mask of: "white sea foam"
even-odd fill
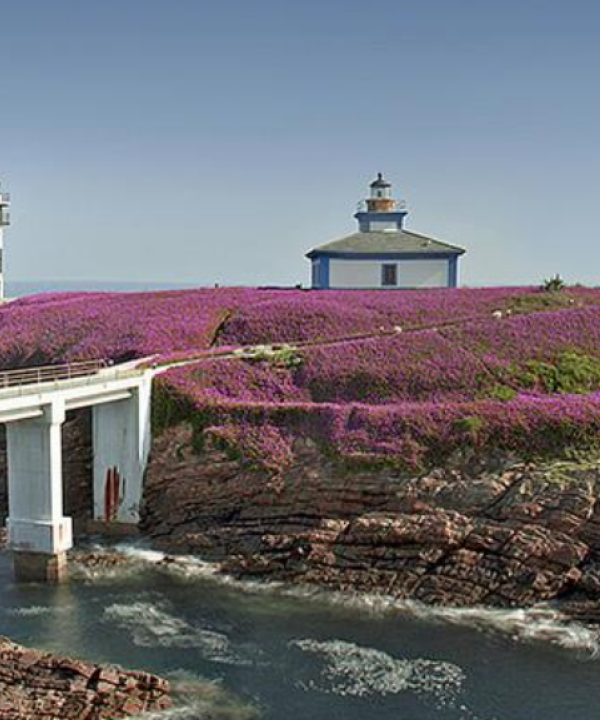
[[[280,583],[240,580],[222,573],[219,564],[205,562],[193,556],[170,556],[128,544],[116,547],[117,552],[125,554],[130,561],[125,567],[116,566],[115,572],[127,573],[129,568],[139,571],[140,567],[151,565],[160,570],[190,582],[210,581],[248,593],[266,593],[273,596],[296,598],[334,605],[346,610],[372,614],[377,617],[396,614],[412,617],[424,622],[443,623],[472,627],[480,631],[498,633],[526,643],[545,642],[567,649],[582,651],[593,657],[600,656],[600,632],[597,628],[573,621],[551,605],[541,605],[525,609],[497,609],[485,607],[452,607],[430,606],[414,601],[405,601],[386,595],[331,591],[311,586],[293,586]]]
[[[218,663],[232,665],[248,665],[252,662],[241,653],[235,650],[227,636],[214,630],[191,624],[171,613],[167,604],[163,602],[157,603],[141,601],[133,603],[115,603],[104,609],[104,619],[129,631],[135,645],[150,648],[198,648],[206,659]]]
[[[147,548],[127,544],[117,545],[117,549],[124,555],[135,560],[138,560],[149,563],[158,563],[164,561],[167,556],[165,553]]]
[[[567,649],[586,651],[592,657],[598,657],[600,653],[600,631],[594,627],[574,622],[552,607],[540,605],[532,608],[522,609],[497,609],[480,607],[468,608],[437,607],[433,608],[416,603],[407,603],[407,610],[416,618],[459,625],[474,627],[485,632],[493,631],[508,635],[525,642],[548,642]]]
[[[395,694],[406,692],[432,696],[440,706],[454,706],[465,679],[465,674],[459,666],[448,662],[419,659],[399,659],[377,649],[362,647],[355,644],[339,640],[319,641],[312,639],[293,640],[290,645],[308,653],[321,657],[326,664],[319,677],[309,683],[309,688],[338,695],[359,697]]]
[[[288,594],[309,597],[345,608],[368,612],[374,616],[395,615],[405,615],[428,623],[443,623],[474,628],[481,632],[501,634],[526,643],[538,642],[549,643],[567,649],[582,651],[595,658],[600,656],[600,632],[598,628],[573,621],[553,606],[541,604],[530,608],[505,609],[480,606],[470,607],[432,606],[410,600],[400,600],[390,596],[373,594],[330,592],[303,587],[289,589]]]
[[[410,693],[441,711],[453,710],[461,720],[483,720],[464,703],[462,697],[466,674],[458,665],[445,661],[420,658],[397,658],[383,651],[340,640],[321,641],[314,639],[293,640],[290,645],[321,659],[324,665],[318,676],[306,682],[298,681],[296,686],[309,691],[317,691],[344,697],[365,698]],[[485,720],[499,720],[495,717]]]
[[[39,606],[35,605],[31,606],[27,606],[16,608],[6,608],[5,613],[11,616],[24,618],[44,616],[49,614],[53,614],[57,612],[64,611],[64,609],[60,607]]]

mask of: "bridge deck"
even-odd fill
[[[41,407],[59,399],[63,399],[67,410],[126,399],[144,376],[155,371],[140,367],[141,360],[115,365],[110,365],[104,361],[92,361],[65,365],[23,369],[0,372],[0,423],[35,417],[42,414]]]

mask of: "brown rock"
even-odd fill
[[[296,461],[279,477],[276,491],[265,473],[232,461],[209,445],[200,457],[191,450],[191,428],[184,424],[170,429],[155,441],[147,477],[142,528],[165,549],[178,549],[225,561],[226,571],[294,582],[307,582],[335,588],[383,592],[433,603],[467,604],[526,605],[576,592],[600,599],[600,575],[592,561],[600,565],[600,514],[595,487],[600,486],[600,466],[574,462],[536,465],[498,454],[486,458],[470,452],[415,478],[384,468],[347,471],[322,455],[314,444],[299,439],[295,445]]]
[[[0,720],[12,720],[17,718],[31,720],[105,720],[128,717],[142,712],[164,709],[170,706],[169,685],[164,680],[145,673],[125,671],[114,667],[102,667],[66,658],[57,657],[48,653],[23,648],[4,638],[0,638]]]

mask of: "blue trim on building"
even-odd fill
[[[458,256],[453,257],[449,258],[449,269],[448,286],[453,288],[458,286]]]
[[[320,259],[320,278],[319,287],[326,289],[330,287],[330,259],[326,256],[322,256]]]
[[[347,259],[371,261],[386,260],[417,260],[430,259],[434,260],[445,259],[456,259],[463,252],[451,251],[447,252],[425,253],[412,252],[404,253],[395,252],[385,253],[342,252],[322,252],[314,249],[308,256],[312,259]]]
[[[314,257],[311,261],[311,287],[314,289],[325,289],[329,288],[329,275],[330,269],[328,257]]]

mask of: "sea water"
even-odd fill
[[[0,632],[23,644],[87,659],[155,672],[171,679],[178,694],[178,707],[166,717],[188,720],[195,718],[290,720],[459,720],[594,720],[599,717],[600,639],[594,628],[568,622],[550,607],[530,610],[435,609],[382,597],[325,592],[313,589],[234,581],[219,574],[216,568],[189,557],[166,563],[163,555],[134,546],[121,546],[127,561],[119,565],[94,567],[72,561],[70,581],[57,587],[13,584],[9,555],[0,553]]]

